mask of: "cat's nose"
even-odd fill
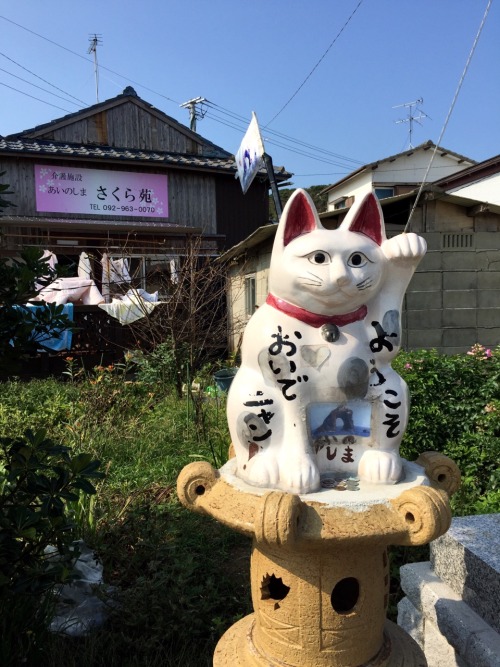
[[[339,287],[343,287],[348,285],[350,281],[347,275],[342,275],[344,276],[339,276],[337,279],[337,283]]]

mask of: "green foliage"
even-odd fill
[[[435,351],[418,351],[400,354],[393,365],[407,382],[411,397],[410,421],[402,444],[401,453],[406,459],[413,460],[423,451],[440,451],[454,460],[462,473],[462,486],[452,501],[453,511],[460,515],[500,511],[498,462],[500,458],[500,347],[492,350],[476,344],[468,353],[452,356],[440,355]]]
[[[106,627],[77,643],[56,636],[45,641],[51,656],[45,665],[154,667],[166,664],[176,667],[209,667],[216,640],[235,619],[249,611],[249,540],[204,517],[180,508],[174,486],[181,468],[195,458],[205,458],[218,467],[224,462],[230,440],[226,424],[224,396],[209,396],[203,391],[213,372],[208,366],[192,380],[200,381],[202,390],[179,399],[164,368],[156,369],[155,364],[168,366],[168,345],[157,360],[152,356],[142,368],[132,356],[125,365],[97,367],[91,372],[81,372],[74,360],[68,361],[68,381],[7,382],[0,386],[0,429],[17,439],[26,427],[44,424],[50,436],[77,453],[89,451],[106,465],[107,476],[96,494],[67,502],[68,516],[75,521],[83,512],[92,540],[103,561],[106,583],[116,586],[117,603]],[[500,427],[499,350],[489,351],[479,346],[468,354],[446,357],[431,351],[401,353],[393,364],[408,383],[413,398],[410,421],[401,454],[412,461],[425,450],[439,450],[454,458],[464,475],[464,486],[453,502],[455,514],[500,511],[500,474],[498,467]],[[390,612],[393,617],[400,594],[398,570],[402,563],[428,558],[427,548],[396,547],[392,550]],[[133,382],[130,371],[138,370]]]
[[[312,198],[318,212],[323,212],[327,210],[327,205],[328,197],[327,193],[323,193],[323,190],[329,186],[327,185],[317,185],[304,188]],[[281,203],[283,208],[288,200],[295,191],[295,188],[283,188],[279,190]],[[276,211],[273,198],[269,197],[270,206],[270,210],[273,215],[276,216]]]
[[[174,354],[174,348],[171,341],[168,340],[157,345],[154,350],[146,354],[141,351],[137,351],[131,354],[130,359],[136,366],[136,374],[137,380],[151,384],[160,384],[163,388],[176,386],[179,369],[183,370],[187,368],[189,357],[189,350],[187,345],[181,346]]]
[[[0,593],[2,641],[0,655],[2,665],[16,665],[29,658],[34,660],[43,650],[43,640],[52,609],[51,592],[54,586],[72,580],[72,561],[78,554],[73,546],[75,526],[67,510],[68,502],[78,500],[81,494],[95,494],[93,481],[103,476],[98,470],[100,463],[84,452],[72,457],[69,449],[48,439],[44,430],[34,432],[28,429],[22,438],[0,438]]]

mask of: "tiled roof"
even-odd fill
[[[0,137],[0,155],[16,155],[83,159],[124,162],[146,163],[151,166],[158,165],[192,169],[212,170],[232,174],[236,174],[236,164],[233,156],[229,154],[225,157],[213,157],[205,155],[195,155],[189,154],[113,147],[104,145],[78,144],[48,140],[24,138],[20,137],[14,138]],[[291,175],[282,167],[274,167],[274,171],[279,181],[288,179]],[[262,175],[267,176],[266,169],[261,169]]]
[[[236,166],[233,156],[223,157],[210,157],[206,156],[125,148],[117,148],[109,146],[86,144],[76,144],[47,140],[23,138],[19,137],[10,139],[0,137],[0,153],[5,154],[47,156],[78,158],[98,160],[109,160],[137,162],[146,162],[150,164],[157,164],[199,169],[213,169],[236,173]]]
[[[204,155],[215,157],[230,157],[230,153],[177,121],[138,96],[135,90],[129,86],[120,94],[115,97],[66,115],[35,127],[8,135],[7,139],[16,139],[37,138],[53,128],[67,125],[83,117],[88,117],[105,110],[128,103],[133,103],[159,118],[182,134],[190,137],[202,147]]]

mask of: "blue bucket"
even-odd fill
[[[229,389],[232,381],[238,370],[238,368],[228,368],[226,369],[222,369],[214,373],[214,380],[217,387],[220,391],[227,392]]]

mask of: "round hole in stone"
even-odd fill
[[[359,598],[360,589],[358,580],[353,577],[348,577],[339,581],[334,588],[331,595],[331,600],[332,608],[339,614],[347,614],[354,608]]]
[[[405,521],[409,524],[413,524],[415,521],[415,517],[413,513],[411,512],[407,512],[405,516]]]
[[[201,484],[195,488],[195,491],[196,495],[200,496],[204,494],[205,492],[205,486]]]
[[[442,473],[438,475],[437,480],[440,484],[441,483],[445,482],[446,478],[446,474],[444,473]]]

